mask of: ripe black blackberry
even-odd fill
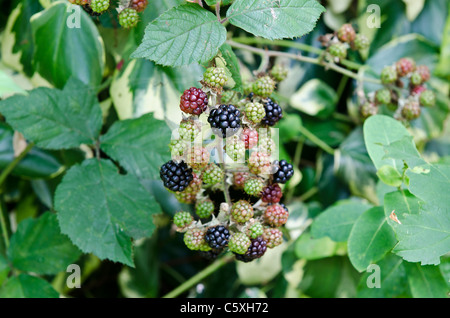
[[[285,183],[293,176],[294,172],[294,170],[292,164],[289,164],[286,160],[283,160],[279,161],[275,161],[274,164],[277,168],[277,171],[273,174],[272,178],[272,182],[275,183],[280,183],[284,184]]]
[[[231,105],[220,105],[219,107],[212,109],[209,115],[208,120],[213,130],[216,134],[220,132],[223,138],[228,137],[235,134],[239,130],[241,122],[240,118],[241,114],[239,110],[235,106]]]
[[[192,167],[191,169],[184,161],[178,162],[171,160],[166,163],[160,168],[160,177],[164,183],[164,186],[170,190],[176,192],[181,192],[187,188],[190,183],[193,179]]]
[[[221,249],[225,247],[228,243],[229,237],[230,237],[230,233],[228,229],[224,226],[220,225],[217,226],[208,228],[206,232],[205,239],[205,240],[212,249]]]
[[[266,111],[266,116],[262,119],[261,123],[266,125],[273,126],[283,117],[282,108],[276,103],[269,98],[268,98],[266,103],[264,103],[265,113]]]
[[[267,242],[262,238],[264,237],[260,236],[254,239],[251,239],[251,244],[245,254],[240,254],[234,253],[237,260],[244,262],[250,262],[254,260],[263,256],[267,249]]]

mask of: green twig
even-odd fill
[[[300,196],[299,199],[299,200],[304,202],[305,201],[315,195],[319,190],[319,188],[317,187],[313,187],[311,188]]]
[[[216,260],[216,261],[192,277],[164,296],[162,298],[174,298],[178,296],[204,279],[232,260],[233,260],[233,255],[228,255]]]
[[[4,241],[5,249],[7,251],[9,247],[9,236],[7,228],[6,217],[5,213],[3,209],[3,202],[0,202],[0,217],[1,229]]]

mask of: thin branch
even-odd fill
[[[0,175],[0,185],[1,187],[8,176],[20,162],[31,150],[34,146],[34,143],[29,143],[25,149],[5,168]]]

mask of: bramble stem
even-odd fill
[[[7,228],[6,220],[3,209],[2,202],[0,202],[0,217],[1,229],[4,241],[5,248],[7,248],[4,250],[8,250],[9,246],[9,238]]]
[[[1,187],[8,176],[20,162],[28,153],[34,147],[34,143],[29,143],[25,149],[5,168],[0,175],[0,185]]]
[[[330,69],[354,79],[360,81],[373,83],[377,84],[381,84],[381,80],[370,78],[363,78],[359,75],[333,63],[327,62],[322,60],[322,59],[305,56],[298,54],[268,50],[257,48],[247,45],[230,40],[227,40],[227,43],[231,46],[240,49],[246,50],[262,56],[266,55],[267,56],[285,57],[291,59],[322,66],[328,69]]]
[[[233,255],[229,255],[218,259],[210,265],[192,277],[161,298],[174,298],[178,296],[201,281],[232,260],[233,260]]]
[[[302,125],[300,125],[299,130],[305,137],[315,144],[320,148],[326,152],[332,155],[334,155],[334,149],[332,148],[318,137],[315,135]]]

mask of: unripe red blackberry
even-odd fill
[[[436,102],[436,97],[433,91],[429,90],[425,90],[420,94],[419,101],[422,106],[429,107],[434,106]]]
[[[193,228],[184,233],[184,242],[189,249],[194,250],[206,251],[211,250],[211,248],[205,240],[205,236],[206,232],[204,229],[197,228]]]
[[[279,203],[282,197],[282,191],[280,187],[277,183],[273,184],[267,185],[267,186],[263,188],[261,198],[263,202],[272,203]]]
[[[347,55],[347,47],[345,44],[340,42],[336,42],[329,46],[328,50],[331,55],[340,59],[345,59]]]
[[[229,240],[228,245],[230,251],[239,254],[245,254],[250,246],[251,245],[251,241],[249,237],[243,233],[242,232],[238,232],[233,234],[232,234]]]
[[[247,127],[245,128],[244,128],[241,134],[241,140],[244,141],[246,150],[247,149],[251,149],[258,144],[258,132],[255,130]]]
[[[391,92],[389,89],[385,88],[384,88],[376,91],[375,98],[377,103],[386,105],[390,103],[391,101]]]
[[[139,17],[138,13],[135,9],[131,8],[125,8],[118,14],[119,23],[122,27],[127,29],[135,27],[139,21]]]
[[[110,1],[108,0],[91,0],[90,2],[90,6],[93,11],[98,13],[102,13],[108,9],[110,5]]]
[[[231,137],[226,139],[226,145],[224,146],[226,153],[234,162],[242,160],[245,156],[245,143],[237,136],[233,136]]]
[[[289,215],[288,211],[278,204],[272,204],[267,207],[264,213],[264,220],[268,225],[276,227],[280,227],[286,223]]]
[[[211,216],[213,214],[215,206],[214,205],[213,201],[209,199],[204,199],[206,200],[197,201],[195,207],[195,212],[198,217],[203,218],[207,218]]]
[[[225,69],[218,67],[208,67],[203,75],[203,80],[205,85],[211,88],[221,90],[228,80]]]
[[[256,175],[259,175],[270,174],[271,170],[271,168],[270,155],[266,153],[260,152],[252,152],[248,161],[248,167],[250,172]]]
[[[399,77],[403,77],[416,70],[416,66],[414,60],[410,58],[402,58],[398,60],[395,65],[396,67],[397,74]]]
[[[219,226],[210,227],[207,229],[205,239],[208,244],[211,248],[215,250],[222,249],[229,244],[228,243],[230,237],[230,233],[228,229],[224,226],[222,225],[217,225]]]
[[[395,67],[391,66],[386,66],[382,69],[380,77],[382,83],[386,85],[389,84],[395,83],[397,81],[398,77]]]
[[[378,112],[378,108],[374,103],[366,101],[360,108],[360,113],[361,117],[363,120],[368,118],[369,117],[377,114]]]
[[[247,119],[256,124],[260,122],[266,115],[264,105],[260,103],[254,102],[250,102],[245,105],[244,111]]]
[[[410,92],[412,96],[413,96],[419,95],[426,90],[425,86],[421,85],[417,85],[419,86],[414,86],[412,87]]]
[[[203,180],[204,183],[208,185],[214,185],[222,181],[224,176],[224,171],[218,166],[214,163],[209,163],[203,172],[202,176]]]
[[[171,160],[166,163],[160,168],[160,177],[164,183],[164,186],[170,190],[176,192],[181,192],[185,190],[193,179],[192,167],[190,169],[184,161],[179,162],[175,162]]]
[[[134,9],[138,12],[140,12],[144,11],[148,4],[148,0],[131,0],[129,6]]]
[[[343,24],[339,29],[337,32],[337,35],[340,41],[349,43],[354,41],[356,37],[356,33],[354,29],[351,24]]]
[[[238,223],[244,223],[251,219],[253,217],[254,213],[252,205],[248,202],[244,200],[239,200],[233,204],[230,211],[232,220]]]
[[[257,79],[253,84],[253,92],[254,94],[259,96],[265,98],[269,97],[271,95],[275,88],[275,83],[273,79],[269,76],[262,76]]]
[[[370,47],[370,42],[368,38],[365,35],[361,34],[356,34],[355,40],[354,41],[354,45],[355,49],[360,50],[364,50]]]
[[[192,169],[197,170],[201,170],[207,166],[209,162],[210,158],[210,154],[208,150],[204,147],[198,146],[193,146],[195,147],[190,147],[187,151],[186,158],[186,162]]]
[[[412,120],[417,119],[420,115],[421,113],[421,109],[419,104],[416,100],[412,99],[408,99],[405,103],[402,109],[401,113],[403,117],[407,120]]]
[[[427,82],[430,78],[430,71],[428,67],[424,65],[420,65],[416,67],[416,72],[420,74],[422,78],[422,82]]]
[[[233,174],[233,183],[235,187],[239,189],[243,189],[245,184],[245,182],[249,177],[249,173],[245,172],[237,172]]]
[[[186,90],[185,90],[180,100],[180,109],[186,113],[195,115],[199,115],[204,112],[207,108],[208,102],[208,98],[207,94],[198,88],[192,87]]]
[[[277,228],[265,227],[264,230],[263,237],[266,242],[267,247],[269,248],[273,248],[283,243],[283,236],[281,231]]]
[[[276,161],[274,162],[274,166],[275,166],[277,170],[275,172],[272,177],[272,181],[275,183],[281,183],[283,184],[290,180],[294,173],[294,170],[292,164],[288,163],[287,161],[283,159],[284,160]]]
[[[185,211],[182,211],[178,212],[174,215],[173,222],[178,228],[184,228],[192,223],[194,219],[190,213]]]
[[[223,137],[223,138],[231,136],[236,133],[239,129],[241,125],[241,120],[240,118],[241,114],[239,110],[235,106],[231,105],[220,105],[219,107],[212,109],[207,119],[214,133],[219,135]]]
[[[280,82],[284,80],[287,77],[288,73],[288,69],[282,65],[280,64],[275,64],[270,71],[270,74],[275,81]]]
[[[249,240],[252,242],[245,253],[246,254],[241,254],[235,253],[236,260],[244,262],[250,262],[263,256],[267,249],[267,244],[263,237],[259,235],[259,237]]]
[[[261,193],[264,187],[264,182],[259,178],[250,178],[248,179],[247,179],[244,186],[244,190],[248,195],[255,196],[259,196]]]

